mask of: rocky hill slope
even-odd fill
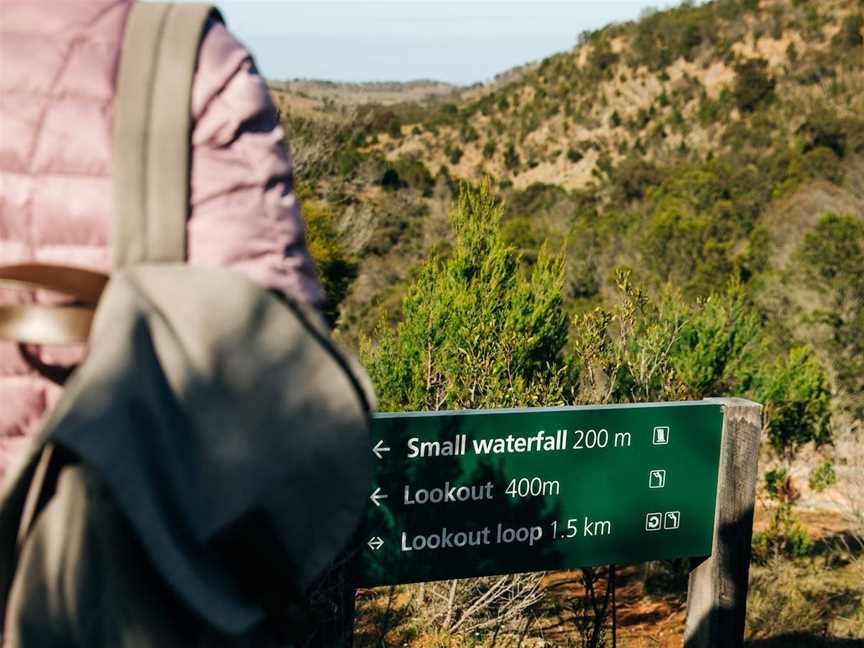
[[[400,86],[379,85],[377,98],[368,88],[289,83],[272,88],[290,137],[313,245],[318,251],[331,294],[331,315],[349,341],[370,333],[379,321],[395,318],[407,273],[423,258],[448,246],[446,215],[457,183],[491,181],[508,204],[505,232],[529,265],[543,242],[567,251],[567,298],[575,311],[610,299],[612,270],[626,265],[647,288],[672,283],[696,300],[732,281],[743,282],[777,332],[778,347],[800,340],[816,343],[837,379],[840,393],[858,418],[864,408],[854,355],[864,347],[853,260],[833,270],[801,248],[839,244],[820,240],[864,223],[864,9],[860,0],[718,0],[700,6],[687,5],[582,35],[576,48],[502,75],[490,86],[459,89],[427,83]],[[826,214],[835,214],[841,223],[825,222]]]

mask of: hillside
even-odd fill
[[[795,602],[771,587],[816,576],[797,563],[756,567],[759,591],[751,627],[754,638],[776,636],[778,619],[803,632],[818,627],[828,636],[864,636],[864,590],[842,579],[861,572],[864,543],[864,172],[864,0],[716,0],[700,6],[686,5],[580,36],[575,48],[505,73],[486,87],[457,88],[431,83],[356,87],[307,82],[270,84],[292,147],[310,242],[329,295],[328,313],[346,345],[374,344],[403,318],[402,302],[420,264],[447,254],[454,242],[447,217],[462,182],[475,187],[487,181],[507,206],[500,228],[506,242],[520,252],[524,273],[531,271],[543,246],[564,256],[564,302],[574,340],[593,314],[616,307],[622,299],[616,280],[624,270],[651,300],[671,294],[694,313],[732,285],[759,316],[761,358],[780,360],[801,347],[811,350],[830,380],[831,444],[802,446],[794,459],[766,447],[760,525],[769,531],[786,504],[835,530],[833,535],[811,528],[822,559],[838,569],[824,577],[845,594],[812,589],[807,596],[822,601],[818,618],[780,609]],[[841,536],[848,545],[840,568],[832,548]],[[744,389],[749,382],[717,382],[718,389]],[[841,610],[831,605],[840,600],[854,602]],[[791,521],[783,533],[797,534]]]
[[[608,296],[609,271],[622,264],[633,267],[645,282],[680,282],[692,296],[704,295],[733,275],[759,286],[765,309],[806,311],[818,298],[799,280],[789,282],[800,241],[826,211],[862,218],[864,211],[864,58],[861,47],[861,3],[856,0],[758,2],[727,0],[696,7],[686,6],[580,36],[580,46],[506,75],[490,87],[448,91],[455,104],[417,99],[436,85],[389,86],[389,101],[332,101],[333,93],[358,99],[352,86],[310,99],[317,111],[288,110],[301,85],[274,92],[286,119],[301,182],[305,181],[310,211],[325,210],[344,253],[357,263],[357,280],[342,309],[342,328],[350,338],[374,325],[400,298],[387,295],[430,248],[439,247],[454,182],[492,177],[509,205],[508,236],[529,255],[544,240],[569,246],[568,293],[576,305]],[[369,310],[376,298],[385,302],[385,308]]]

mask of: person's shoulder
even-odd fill
[[[199,55],[199,67],[203,66],[224,65],[231,63],[235,65],[252,58],[248,49],[230,30],[223,22],[212,17],[207,21]]]
[[[265,84],[258,76],[251,53],[247,48],[222,22],[211,18],[207,24],[200,48],[193,86],[192,107],[193,115],[197,116],[201,114],[217,95],[224,91],[239,74],[250,79],[244,85],[255,90],[254,94],[259,94],[261,90],[266,90]]]

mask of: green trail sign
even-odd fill
[[[371,491],[359,586],[369,586],[545,570],[569,569],[582,566],[711,555],[724,414],[721,402],[695,402],[515,410],[467,411],[376,415],[372,425],[372,439],[376,470]]]

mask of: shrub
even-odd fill
[[[616,197],[628,202],[642,199],[650,187],[659,185],[663,177],[656,165],[641,158],[626,158],[614,169],[614,193]]]
[[[616,277],[622,303],[610,308],[601,307],[575,317],[573,344],[577,365],[580,369],[578,395],[585,402],[624,402],[697,398],[744,393],[761,335],[758,315],[746,301],[740,287],[733,287],[724,294],[714,295],[704,301],[688,305],[675,289],[665,289],[656,301],[648,298],[641,288],[634,285],[629,271],[619,270]]]
[[[832,39],[832,45],[843,50],[857,49],[864,46],[864,34],[861,33],[864,28],[864,16],[861,14],[852,14],[845,17],[838,32]]]
[[[540,246],[540,242],[532,227],[531,221],[523,215],[510,219],[505,222],[502,229],[502,236],[505,242],[513,247],[529,262],[534,260],[536,256],[536,251]]]
[[[504,242],[500,227],[503,210],[483,184],[477,191],[463,187],[456,207],[449,216],[455,239],[448,258],[435,257],[421,266],[402,306],[403,321],[394,330],[381,329],[376,347],[364,346],[365,364],[378,390],[382,410],[391,411],[543,405],[562,401],[562,385],[556,366],[567,335],[567,318],[562,303],[563,259],[542,252],[527,277],[519,271],[518,254]]]
[[[510,197],[507,211],[508,215],[518,218],[541,213],[547,213],[560,203],[564,202],[568,196],[567,192],[559,185],[541,183],[537,182],[530,185],[524,190],[519,192],[513,192]]]
[[[812,349],[806,346],[798,346],[791,349],[786,357],[778,360],[772,365],[766,365],[754,379],[753,390],[765,405],[767,438],[772,447],[783,459],[790,460],[803,445],[811,442],[819,446],[831,441],[830,419],[831,415],[831,396],[829,380],[826,371],[816,357]]]
[[[419,160],[413,157],[405,156],[401,156],[393,162],[388,163],[388,173],[392,172],[395,176],[392,188],[410,187],[419,191],[425,196],[431,196],[432,190],[434,186],[434,180],[425,165]],[[388,184],[382,181],[383,186],[388,189]]]
[[[835,68],[836,62],[834,57],[831,53],[820,50],[810,50],[800,61],[796,67],[795,80],[804,85],[814,85],[822,83],[837,76],[837,72]]]
[[[813,149],[807,152],[802,161],[802,170],[809,178],[823,178],[835,183],[839,184],[843,177],[843,168],[839,159],[833,150],[822,146]]]
[[[507,146],[504,156],[504,164],[507,169],[512,172],[517,173],[521,165],[521,161],[519,156],[515,149],[514,143],[510,142]]]
[[[734,268],[730,252],[730,246],[733,239],[730,223],[719,220],[708,213],[694,210],[684,199],[668,197],[662,198],[654,209],[644,236],[643,251],[647,266],[652,269],[660,276],[681,286],[689,293],[706,295],[714,289],[718,282],[723,283],[731,274]],[[730,203],[726,200],[721,207],[730,212]]]
[[[806,557],[810,553],[813,543],[809,535],[803,526],[799,516],[788,506],[780,506],[772,517],[767,530],[755,533],[753,537],[753,559],[758,563],[764,564],[771,558],[781,556],[794,559]]]
[[[588,64],[594,78],[598,78],[605,77],[612,67],[618,63],[620,57],[617,53],[613,52],[607,39],[599,39],[594,42],[588,58]]]
[[[390,137],[394,139],[399,139],[402,137],[401,122],[398,116],[394,116],[387,122],[387,132]]]
[[[322,202],[309,200],[302,204],[302,213],[305,224],[307,246],[318,267],[320,280],[325,294],[324,315],[332,326],[338,318],[339,306],[347,294],[350,285],[357,275],[357,262],[346,251],[339,237],[336,222],[336,214],[330,206]]]
[[[767,72],[768,62],[760,57],[744,61],[735,66],[736,76],[734,91],[735,102],[741,112],[753,112],[761,104],[773,97],[776,82]]]
[[[463,142],[471,142],[479,140],[479,134],[474,127],[467,123],[462,125],[460,129],[460,137]]]
[[[845,401],[855,416],[864,418],[864,224],[859,219],[833,213],[825,213],[812,231],[806,234],[796,253],[796,258],[809,285],[823,293],[828,305],[816,314],[827,326],[830,333],[827,345],[832,354],[837,380]]]
[[[388,166],[381,178],[380,184],[385,190],[394,191],[401,189],[407,186],[406,184],[399,175],[398,171],[391,166]]]
[[[677,8],[643,17],[638,24],[638,31],[633,43],[633,65],[645,65],[652,71],[661,70],[680,58],[690,61],[694,60],[702,44],[714,41],[716,30],[714,14],[708,9],[685,3]]]
[[[809,485],[811,489],[817,492],[822,492],[837,482],[837,476],[833,464],[830,462],[826,461],[812,470],[809,477]]]
[[[354,176],[364,160],[364,155],[351,148],[341,148],[336,155],[336,172],[344,178],[348,178]]]
[[[795,132],[804,139],[802,151],[806,152],[819,147],[827,148],[834,152],[838,158],[843,158],[847,150],[847,130],[852,130],[849,124],[830,109],[822,107],[809,114],[803,124]]]

